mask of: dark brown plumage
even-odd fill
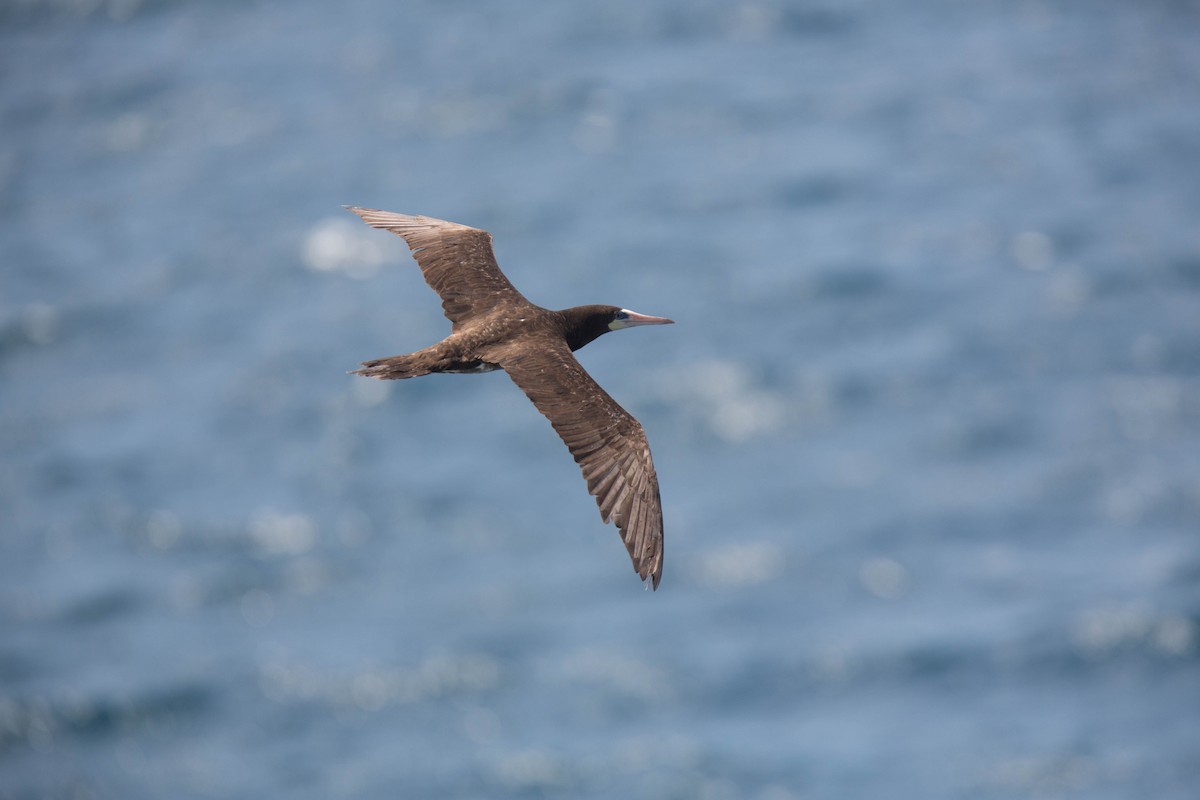
[[[441,296],[444,313],[452,324],[452,333],[439,343],[418,352],[365,362],[355,374],[384,379],[402,379],[433,373],[471,373],[503,369],[549,421],[570,450],[599,506],[602,521],[616,523],[637,573],[657,589],[663,567],[663,528],[659,487],[646,436],[640,422],[618,405],[588,374],[571,353],[611,330],[649,324],[668,324],[671,320],[638,314],[614,306],[590,305],[554,311],[535,305],[522,296],[500,270],[493,253],[490,233],[451,222],[348,206],[369,225],[399,234],[410,246],[428,284]]]

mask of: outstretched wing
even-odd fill
[[[485,313],[498,304],[508,302],[528,303],[501,271],[493,253],[490,234],[486,231],[429,217],[406,215],[372,209],[346,206],[369,225],[398,234],[407,242],[428,283],[441,298],[444,313],[456,329],[474,316]]]
[[[564,341],[550,335],[538,338],[534,347],[529,338],[515,344],[497,347],[487,355],[488,360],[499,363],[554,427],[580,466],[590,493],[595,496],[603,522],[615,522],[638,574],[657,588],[663,567],[663,526],[659,486],[644,428],[634,417],[618,405],[580,365]]]

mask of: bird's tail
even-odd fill
[[[424,359],[417,358],[418,354],[409,354],[378,359],[362,362],[362,368],[352,371],[351,374],[390,380],[395,379],[405,379],[425,375],[431,372]]]

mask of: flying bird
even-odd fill
[[[346,206],[370,226],[398,234],[407,242],[428,284],[441,297],[444,314],[452,324],[450,335],[437,344],[412,353],[367,361],[354,374],[383,379],[406,379],[433,373],[482,373],[502,368],[550,422],[580,466],[589,491],[596,499],[602,520],[616,524],[638,575],[657,589],[663,568],[663,526],[659,486],[646,435],[640,423],[616,402],[582,367],[572,353],[610,331],[645,325],[671,324],[670,319],[645,315],[614,306],[588,305],[553,311],[531,303],[509,282],[496,261],[489,232],[438,219]]]

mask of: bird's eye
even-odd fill
[[[616,313],[614,317],[615,320],[622,321],[628,319],[628,313],[622,310]]]

